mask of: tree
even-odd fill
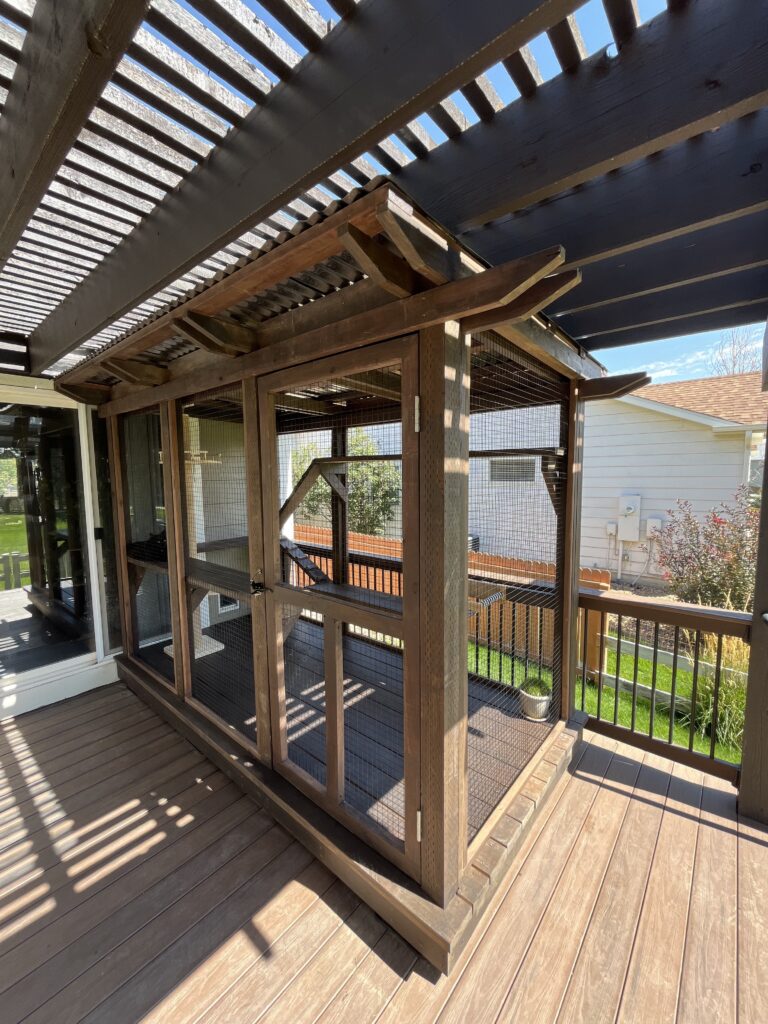
[[[713,351],[710,358],[710,371],[713,376],[721,376],[743,374],[757,371],[761,369],[761,352],[760,347],[755,341],[753,329],[747,327],[737,327],[722,331],[721,340]]]
[[[702,521],[695,516],[690,501],[678,500],[676,509],[668,511],[668,520],[662,530],[655,535],[658,545],[657,561],[678,598],[691,603],[751,611],[754,594],[760,509],[750,502],[748,488],[740,487],[732,502],[724,502],[708,512]]]
[[[385,461],[371,461],[350,463],[347,474],[348,501],[347,505],[348,529],[352,532],[371,535],[381,534],[395,512],[401,497],[401,473],[398,463]],[[304,499],[300,507],[303,516],[312,519],[322,518],[330,522],[331,512],[331,490],[326,481],[318,481]],[[363,428],[349,430],[347,441],[349,456],[376,455],[380,452],[375,441]],[[311,462],[324,454],[316,443],[308,442],[293,453],[293,487],[297,484]]]

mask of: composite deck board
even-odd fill
[[[768,1000],[768,828],[737,818],[734,791],[721,782],[601,737],[590,736],[576,767],[559,781],[451,977],[440,976],[357,898],[172,730],[165,731],[174,752],[163,764],[137,743],[132,765],[120,757],[93,765],[71,797],[61,797],[60,815],[48,826],[33,819],[0,854],[0,976],[3,1022],[118,1024],[254,1024],[258,1021],[381,1024],[481,1021],[608,1022],[763,1021]],[[62,768],[89,760],[90,718],[107,738],[115,716],[152,726],[138,700],[118,685],[3,724],[5,734],[25,737],[25,755],[42,773],[58,715],[66,724],[66,747],[47,763]],[[22,771],[11,776],[21,805],[29,800]],[[83,758],[69,762],[79,735]]]

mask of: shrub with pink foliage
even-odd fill
[[[676,508],[668,511],[668,519],[662,530],[656,533],[658,562],[677,597],[684,602],[741,610],[751,611],[755,581],[759,519],[759,509],[751,503],[748,488],[742,487],[737,492],[732,502],[724,502],[712,510],[701,520],[695,515],[690,501],[679,499]]]

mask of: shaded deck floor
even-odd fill
[[[66,659],[86,654],[89,650],[88,644],[82,639],[71,636],[35,608],[24,587],[0,592],[0,677],[45,667]]]
[[[550,1022],[763,1022],[768,1004],[768,831],[737,818],[733,791],[711,778],[598,737],[591,737],[577,766],[556,788],[480,927],[450,978],[440,977],[401,939],[194,749],[119,684],[0,725],[3,773],[0,814],[0,980],[3,1021],[193,1024],[244,1024],[257,1021],[302,1022]]]

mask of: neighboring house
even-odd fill
[[[732,497],[743,484],[760,485],[768,405],[768,395],[761,392],[761,373],[746,374],[651,385],[625,398],[588,403],[586,416],[581,545],[581,565],[611,569],[615,577],[631,583],[635,578],[658,578],[661,573],[655,561],[655,544],[648,538],[654,526],[662,526],[678,499],[688,499],[699,516]]]

